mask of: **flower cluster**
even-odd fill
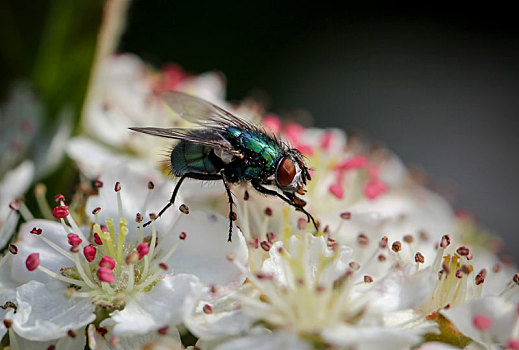
[[[67,142],[66,152],[80,170],[80,181],[73,196],[56,195],[54,204],[47,203],[44,187],[38,186],[35,193],[39,208],[30,208],[21,201],[11,203],[10,216],[22,215],[24,222],[0,259],[0,333],[13,349],[76,349],[88,346],[92,349],[319,349],[501,349],[519,349],[519,275],[495,239],[480,230],[468,213],[455,213],[446,200],[426,187],[393,153],[336,129],[307,128],[272,115],[261,116],[262,106],[250,102],[235,106],[225,104],[223,76],[212,72],[193,77],[172,64],[157,73],[132,55],[116,55],[104,61],[83,119],[83,133]],[[200,96],[256,123],[302,152],[313,176],[306,188],[306,208],[317,221],[317,230],[304,214],[273,196],[264,196],[246,182],[232,186],[235,202],[232,242],[227,242],[229,205],[223,185],[187,180],[171,208],[158,215],[169,200],[176,180],[167,174],[167,165],[156,162],[161,152],[172,147],[165,141],[127,131],[128,126],[179,127],[187,123],[166,108],[160,97],[162,91],[177,90]],[[11,234],[2,228],[0,243],[6,244]],[[21,175],[4,173],[3,182]],[[45,218],[35,218],[30,212],[37,209]]]

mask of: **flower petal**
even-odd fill
[[[113,327],[114,334],[121,335],[144,334],[156,330],[165,326],[178,324],[182,322],[184,315],[191,311],[198,301],[198,299],[203,292],[203,287],[198,279],[194,275],[180,274],[181,275],[169,276],[159,281],[149,292],[139,293],[129,300],[123,310],[113,312],[110,318],[102,322],[100,326],[107,327]]]
[[[229,254],[233,255],[236,262],[242,265],[247,265],[248,252],[244,237],[237,227],[233,225],[233,233],[232,242],[227,242],[229,219],[211,213],[199,212],[193,212],[188,215],[181,216],[171,236],[161,237],[165,242],[161,245],[169,247],[173,245],[181,232],[186,232],[186,239],[181,241],[177,249],[165,263],[174,269],[175,273],[188,273],[196,275],[205,285],[236,286],[241,285],[245,278],[244,274],[231,262],[227,258]]]
[[[77,330],[85,326],[95,319],[94,311],[95,307],[89,299],[82,299],[76,298],[70,299],[65,296],[66,289],[65,285],[59,282],[43,284],[37,281],[31,281],[17,288],[16,295],[17,312],[12,314],[13,328],[19,335],[30,340],[41,341],[51,340],[65,336],[69,330]]]

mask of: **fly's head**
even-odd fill
[[[279,161],[276,168],[275,177],[277,186],[284,192],[297,193],[302,195],[306,193],[305,187],[307,183],[311,178],[309,171],[300,152],[296,149],[289,149]]]

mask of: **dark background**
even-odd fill
[[[340,8],[319,3],[248,1],[215,1],[205,4],[199,1],[139,0],[131,5],[126,33],[121,40],[120,50],[136,53],[157,67],[168,62],[177,62],[192,74],[217,69],[228,78],[228,99],[237,101],[262,90],[270,96],[271,110],[281,113],[303,108],[314,116],[316,126],[362,130],[372,139],[383,143],[401,157],[405,163],[419,165],[429,174],[434,186],[455,197],[454,206],[472,211],[484,226],[503,236],[512,255],[518,258],[519,240],[516,236],[516,220],[519,203],[517,116],[519,108],[519,31],[516,11],[497,2],[478,7],[473,3],[445,3],[402,5],[342,3]],[[53,27],[58,34],[61,23],[66,23],[75,30],[66,30],[59,50],[48,50],[47,64],[33,70],[43,86],[68,63],[73,67],[79,65],[69,57],[72,46],[78,59],[93,50],[93,46],[83,45],[81,39],[92,43],[100,16],[100,2],[10,0],[0,3],[0,39],[8,43],[0,46],[1,59],[9,64],[0,64],[0,92],[4,97],[9,81],[21,76],[38,56],[36,47],[48,47],[43,39],[55,39]],[[57,101],[74,86],[86,87],[86,69],[72,76],[68,70],[63,73],[68,82],[46,90]],[[61,69],[49,73],[48,67],[57,67]]]
[[[131,7],[128,28],[122,40],[121,50],[134,52],[158,66],[169,61],[177,62],[192,73],[218,69],[227,75],[229,99],[238,101],[259,88],[271,97],[271,110],[282,112],[302,108],[313,114],[317,126],[359,129],[396,152],[405,163],[418,165],[426,171],[435,187],[454,196],[454,206],[472,211],[483,225],[504,237],[510,251],[516,258],[519,241],[516,235],[519,203],[518,159],[519,63],[519,39],[516,12],[496,3],[479,8],[472,5],[437,4],[428,6],[349,5],[338,7],[317,4],[250,2],[217,2],[203,6],[196,2],[138,1]]]

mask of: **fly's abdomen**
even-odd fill
[[[171,154],[171,161],[172,173],[177,176],[181,176],[187,173],[192,172],[206,174],[214,174],[219,172],[223,167],[223,162],[214,153],[213,149],[207,146],[195,144],[183,141],[180,141],[174,148]]]

